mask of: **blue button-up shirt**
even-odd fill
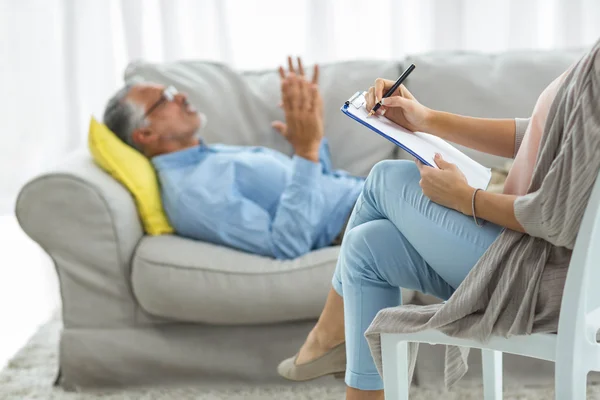
[[[316,249],[330,245],[342,229],[362,189],[364,180],[350,175],[344,171],[332,170],[327,142],[323,140],[320,150],[320,164],[315,163],[298,156],[289,157],[274,150],[262,147],[244,147],[221,145],[201,145],[171,153],[154,157],[152,162],[157,172],[161,186],[163,204],[167,215],[177,234],[186,237],[231,247],[256,254],[283,259],[295,258]]]

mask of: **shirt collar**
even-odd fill
[[[208,148],[202,141],[201,144],[177,151],[156,156],[151,159],[153,165],[158,170],[176,167],[180,167],[186,165],[198,163],[204,156]]]

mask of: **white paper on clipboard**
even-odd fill
[[[491,178],[491,170],[478,163],[444,140],[435,136],[421,132],[411,132],[382,116],[376,115],[367,118],[368,112],[365,107],[364,92],[358,92],[350,98],[342,108],[344,113],[397,145],[419,159],[425,164],[437,168],[434,159],[435,152],[440,153],[445,160],[456,165],[465,175],[470,186],[486,190]]]

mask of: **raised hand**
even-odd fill
[[[306,80],[305,72],[301,58],[297,56],[297,67],[294,66],[293,60],[291,56],[288,56],[288,74],[282,66],[279,67],[279,71],[281,79],[284,80],[287,76],[292,74],[300,77],[305,80]],[[319,80],[319,66],[315,63],[313,70],[313,74],[312,78],[310,82],[313,84],[317,85]]]
[[[301,58],[297,56],[297,66],[295,66],[292,57],[288,56],[287,60],[288,68],[287,73],[283,66],[278,67],[283,90],[283,82],[289,77],[294,77],[302,80],[307,81],[303,64]],[[287,124],[281,121],[272,121],[272,127],[285,137],[287,134]],[[314,64],[312,78],[309,82],[314,85],[318,85],[319,77],[319,65]],[[322,103],[321,101],[317,112],[321,119],[323,118],[323,112]],[[278,106],[283,108],[283,101],[281,101]],[[283,92],[282,97],[283,99]]]
[[[273,123],[275,127],[279,126],[279,131],[290,143],[293,147],[296,154],[311,161],[315,162],[319,162],[319,149],[321,141],[323,137],[322,101],[317,85],[304,79],[303,77],[294,73],[291,73],[282,79],[282,94],[283,102],[282,107],[284,111],[286,120],[286,124],[280,126],[278,122]]]

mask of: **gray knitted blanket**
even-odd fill
[[[485,343],[492,336],[509,336],[545,332],[556,332],[563,289],[572,251],[584,212],[600,167],[600,41],[570,70],[550,109],[528,194],[517,198],[514,205],[516,218],[526,230],[527,234],[505,229],[485,253],[447,303],[427,306],[408,305],[384,309],[379,312],[365,334],[378,370],[382,373],[380,333],[411,333],[434,329],[453,337],[472,339]],[[468,349],[448,346],[446,353],[445,382],[448,388],[466,374]],[[409,347],[410,360],[409,371],[412,378],[418,345],[412,343]]]

